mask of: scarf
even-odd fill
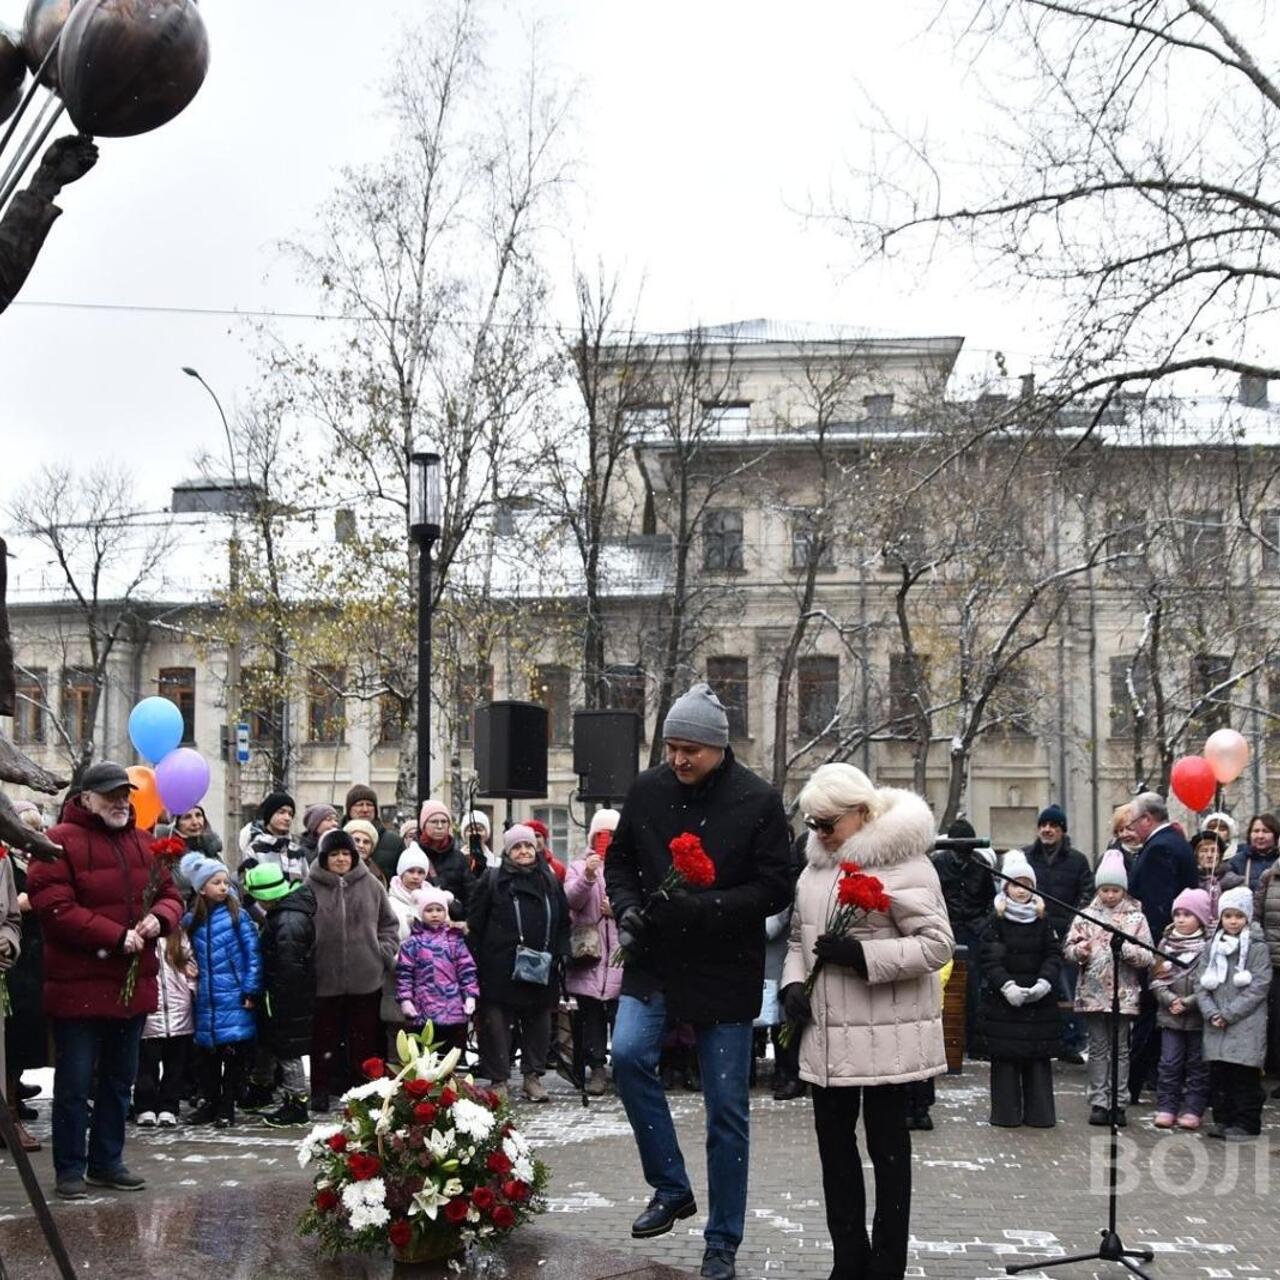
[[[1034,896],[1024,902],[1017,902],[1002,892],[995,897],[994,907],[995,911],[1004,918],[1017,923],[1031,923],[1040,917],[1040,907]]]
[[[1209,948],[1209,958],[1200,981],[1201,987],[1209,991],[1217,990],[1225,980],[1228,968],[1228,958],[1234,955],[1238,956],[1236,973],[1232,977],[1232,984],[1240,989],[1252,984],[1253,976],[1247,965],[1249,934],[1247,930],[1239,935],[1230,935],[1218,927]]]

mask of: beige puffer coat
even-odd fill
[[[860,916],[850,932],[862,942],[868,974],[866,981],[848,967],[823,965],[812,995],[813,1021],[804,1029],[800,1047],[800,1077],[819,1086],[878,1085],[924,1079],[946,1072],[946,1060],[941,1017],[942,997],[939,972],[953,955],[954,941],[939,880],[929,858],[936,830],[932,813],[921,797],[904,790],[880,789],[887,808],[831,855],[826,852],[813,834],[809,837],[806,867],[799,878],[782,986],[805,980],[814,962],[813,949],[833,907],[840,861],[850,860],[882,881],[891,901],[889,912]]]

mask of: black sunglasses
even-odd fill
[[[831,835],[839,819],[820,819],[806,815],[803,820],[806,827],[810,830],[823,835]]]

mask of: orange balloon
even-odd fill
[[[164,805],[157,790],[154,770],[147,766],[135,765],[127,768],[128,776],[136,789],[131,794],[131,803],[134,809],[136,825],[140,828],[152,829],[164,811]]]

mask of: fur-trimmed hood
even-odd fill
[[[927,856],[931,853],[936,835],[936,821],[927,803],[914,792],[895,788],[878,788],[876,794],[882,805],[882,811],[834,852],[828,852],[821,844],[816,833],[811,832],[807,841],[806,854],[808,863],[817,869],[830,868],[844,861],[852,861],[866,871],[900,864],[915,856]]]

